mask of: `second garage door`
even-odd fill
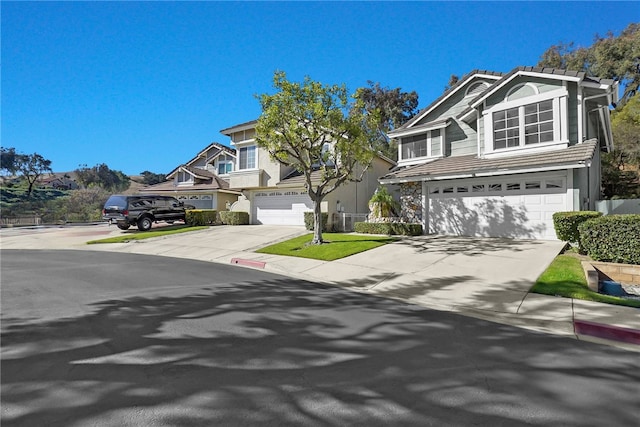
[[[435,234],[539,239],[556,240],[552,216],[555,212],[568,210],[566,176],[533,176],[521,175],[512,177],[469,181],[449,181],[427,186],[428,198],[427,219],[429,232]]]
[[[304,212],[309,211],[313,211],[313,203],[307,194],[301,191],[271,191],[256,193],[254,197],[253,217],[258,224],[284,225],[304,225]]]

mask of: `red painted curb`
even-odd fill
[[[236,258],[232,258],[231,260],[231,264],[241,265],[246,266],[258,268],[264,268],[266,264],[266,262],[251,260]]]
[[[640,330],[632,329],[609,325],[586,321],[574,320],[574,329],[577,334],[586,335],[612,340],[633,344],[640,345]]]

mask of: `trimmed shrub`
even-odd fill
[[[421,235],[423,231],[421,224],[405,223],[386,223],[378,222],[380,223],[364,222],[356,222],[354,225],[354,231],[358,233],[369,234],[401,235],[414,236]]]
[[[553,219],[555,231],[557,236],[560,240],[575,244],[579,244],[580,240],[580,233],[578,229],[578,226],[588,220],[602,216],[602,212],[588,211],[570,211],[568,212],[557,212],[553,214]]]
[[[220,218],[222,223],[228,225],[249,225],[249,216],[248,212],[224,211],[220,211]]]
[[[612,215],[591,219],[579,225],[580,243],[590,257],[597,261],[612,262],[640,265],[640,214],[630,214],[628,215]]]
[[[304,220],[305,226],[307,230],[313,231],[315,223],[314,212],[304,212]],[[323,232],[330,232],[328,224],[328,213],[324,212],[321,213],[322,217],[323,228]]]
[[[216,223],[218,217],[217,210],[203,209],[197,209],[193,210],[186,210],[186,219],[185,221],[187,225],[192,226],[201,226],[212,225]]]

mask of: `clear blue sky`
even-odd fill
[[[441,94],[451,74],[462,75],[476,68],[506,72],[519,65],[534,65],[546,48],[555,43],[574,41],[577,45],[590,46],[596,33],[619,32],[632,22],[640,22],[640,6],[631,2],[178,2],[1,2],[2,46],[2,145],[27,154],[36,152],[51,160],[54,172],[72,171],[82,164],[90,166],[102,163],[131,175],[145,171],[164,173],[189,160],[212,141],[228,144],[228,138],[219,133],[220,129],[258,118],[261,109],[254,95],[271,91],[273,71],[283,69],[291,80],[300,80],[306,75],[325,83],[345,83],[352,92],[372,80],[389,87],[418,91],[421,109]]]

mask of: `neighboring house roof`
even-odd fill
[[[542,170],[556,170],[574,167],[580,167],[593,158],[597,145],[597,140],[593,139],[564,149],[525,155],[496,158],[479,158],[475,155],[460,156],[441,158],[431,162],[397,169],[384,176],[380,179],[382,183],[388,183],[419,180],[432,180],[468,177],[480,175],[495,175]]]
[[[236,191],[230,190],[229,183],[214,173],[206,170],[186,165],[182,165],[175,170],[182,170],[194,176],[197,180],[191,185],[175,185],[173,180],[167,181],[146,187],[140,190],[142,192],[167,191],[183,191],[187,192],[202,191],[210,191],[214,190],[223,191]]]
[[[257,120],[253,120],[239,124],[220,130],[220,134],[221,133],[225,135],[230,135],[231,133],[243,130],[254,128],[257,123]]]
[[[211,157],[211,160],[216,158],[219,154],[225,153],[236,157],[236,150],[222,144],[216,142],[212,142],[209,146],[199,152],[199,153],[186,163],[186,165],[191,165],[213,148],[217,148],[219,150],[218,154]],[[179,170],[182,165],[180,165],[167,174],[168,179]]]

